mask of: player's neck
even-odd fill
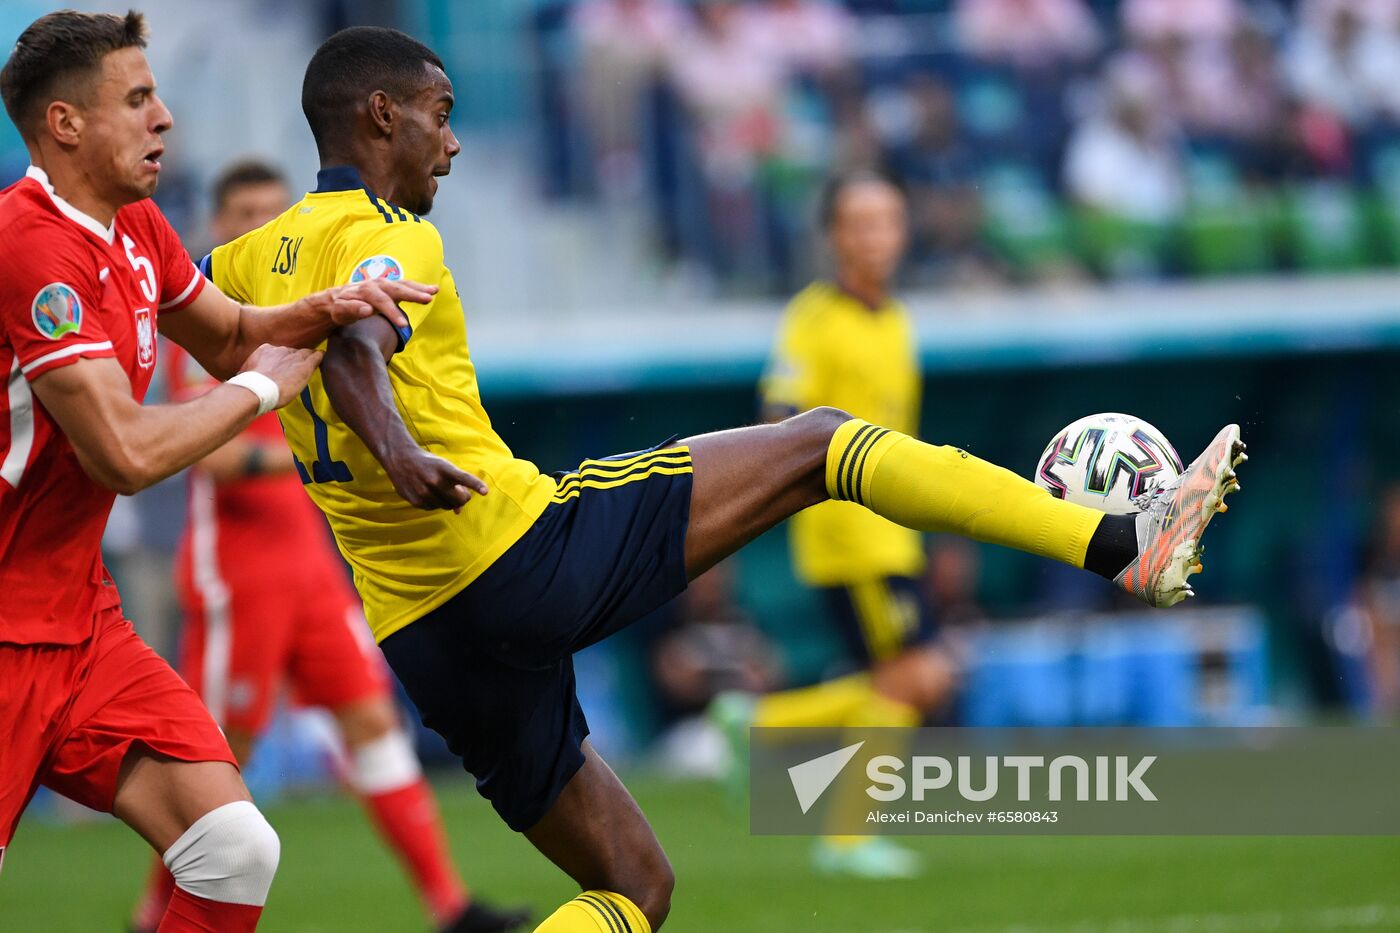
[[[837,287],[842,291],[858,301],[872,311],[880,309],[888,300],[889,294],[885,282],[875,281],[844,273],[838,272],[836,279]]]
[[[98,222],[101,226],[110,228],[121,203],[115,202],[99,193],[81,167],[65,159],[46,159],[31,152],[32,163],[45,173],[50,187],[55,195],[74,208]]]
[[[376,197],[393,204],[398,204],[397,190],[390,171],[377,167],[372,159],[350,155],[346,156],[322,158],[321,170],[349,165],[358,174],[364,187]]]

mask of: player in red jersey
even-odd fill
[[[278,837],[250,801],[227,744],[195,693],[135,635],[100,557],[100,539],[115,493],[133,493],[201,459],[244,429],[255,416],[294,399],[320,360],[313,347],[337,326],[378,312],[405,322],[396,300],[426,301],[436,289],[375,282],[326,291],[278,308],[247,309],[224,297],[199,274],[150,196],[156,187],[169,117],[144,56],[145,28],[141,15],[92,15],[64,11],[37,19],[20,37],[0,74],[0,95],[33,160],[26,177],[0,193],[0,244],[9,266],[0,280],[0,371],[8,375],[0,407],[0,866],[22,812],[39,784],[124,820],[161,854],[177,883],[160,932],[254,930],[279,857]],[[157,327],[228,383],[187,404],[142,406],[154,367]]]
[[[499,911],[471,897],[451,862],[436,802],[397,714],[386,664],[367,628],[360,603],[330,542],[324,520],[305,493],[275,414],[256,418],[242,434],[200,461],[190,473],[189,511],[176,562],[176,588],[185,619],[179,669],[222,727],[236,759],[246,764],[255,736],[266,726],[282,682],[290,682],[298,701],[331,710],[346,746],[345,782],[360,796],[380,833],[405,864],[432,919],[444,933],[490,933],[513,929],[528,921],[527,911]],[[230,242],[281,214],[293,198],[279,173],[256,161],[230,166],[215,183],[211,231],[217,243]],[[218,384],[186,353],[177,349],[163,358],[171,394],[177,401],[198,396]],[[135,931],[154,930],[170,898],[173,879],[159,862],[131,925]]]

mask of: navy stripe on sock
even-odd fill
[[[605,906],[620,923],[624,933],[632,933],[632,930],[624,912],[605,895],[600,893],[596,897],[603,902]]]
[[[859,442],[853,446],[849,468],[846,472],[845,481],[846,490],[844,497],[850,501],[855,501],[858,476],[856,468],[862,453],[868,449],[881,429],[871,424],[868,429],[861,432]]]
[[[584,894],[575,899],[592,907],[603,919],[612,933],[624,933],[618,925],[606,908],[605,903],[594,896]]]
[[[853,465],[853,473],[854,481],[852,490],[853,500],[862,505],[866,504],[861,493],[861,487],[860,478],[863,474],[865,463],[871,450],[884,436],[891,432],[887,429],[882,429],[874,435],[861,453],[859,463]]]
[[[874,425],[866,425],[856,433],[843,451],[837,470],[835,495],[837,499],[844,500],[850,498],[843,488],[843,478],[846,471],[847,461],[851,458],[853,449],[857,447],[864,435],[876,429]]]

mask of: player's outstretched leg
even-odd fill
[[[123,763],[111,811],[138,832],[161,856],[176,885],[158,929],[159,933],[198,933],[209,930],[237,933],[256,929],[281,854],[277,835],[251,801],[236,768],[225,762],[181,762],[143,751],[133,751]]]
[[[536,933],[650,933],[660,928],[669,912],[675,874],[651,827],[630,793],[587,741],[581,747],[586,759],[542,819],[523,833],[533,844],[578,883],[584,892],[568,902],[537,927]]]
[[[818,408],[778,423],[697,436],[681,442],[689,447],[695,469],[685,561],[692,578],[794,512],[829,498],[856,502],[901,525],[923,531],[952,533],[1058,560],[1108,577],[1151,605],[1170,605],[1191,594],[1185,578],[1199,569],[1199,541],[1211,517],[1223,508],[1225,495],[1238,488],[1233,469],[1245,457],[1237,426],[1227,426],[1178,479],[1156,493],[1137,516],[1113,516],[1060,500],[1029,481],[956,448],[935,445],[856,419],[836,409]]]

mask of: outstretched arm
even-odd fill
[[[316,347],[334,328],[382,314],[386,325],[405,326],[409,321],[397,302],[428,303],[436,293],[438,287],[409,281],[370,280],[314,293],[289,304],[273,307],[258,307],[238,304],[208,282],[196,299],[182,310],[160,317],[160,331],[189,352],[208,372],[222,379],[234,374],[253,350],[263,344],[294,347]]]
[[[259,409],[259,397],[245,387],[224,384],[189,402],[145,406],[133,399],[130,381],[119,363],[110,358],[82,359],[72,364],[45,372],[32,380],[33,391],[69,440],[83,469],[96,482],[121,494],[132,494],[188,467],[223,444],[255,418]],[[297,395],[315,369],[321,354],[310,350],[263,346],[250,355],[244,370],[261,373],[277,385],[279,407]]]
[[[386,318],[375,315],[341,328],[330,336],[321,369],[324,388],[339,417],[353,430],[384,469],[399,495],[416,507],[429,510],[442,508],[457,510],[471,498],[472,493],[487,495],[486,483],[423,449],[408,431],[395,404],[386,365],[398,346],[398,336]]]

